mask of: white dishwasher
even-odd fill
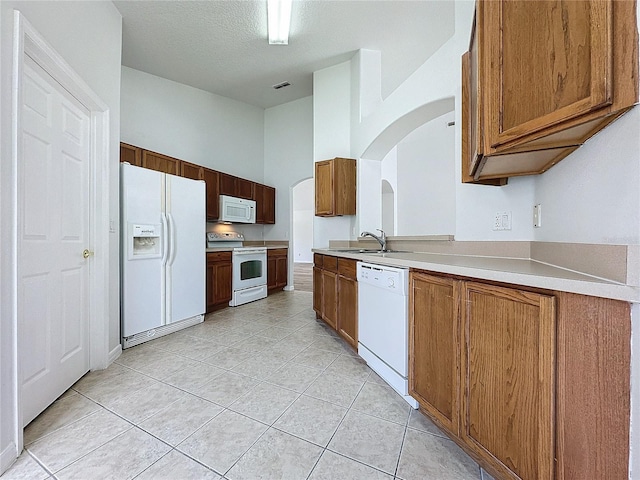
[[[418,408],[418,402],[408,395],[408,269],[398,268],[358,262],[357,267],[358,295],[358,353],[377,374],[381,377],[414,408]]]

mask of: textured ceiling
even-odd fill
[[[266,0],[168,1],[114,1],[123,17],[123,65],[220,95],[265,108],[288,102],[312,94],[312,72],[348,60],[360,48],[382,51],[382,92],[384,98],[413,72],[454,33],[454,1],[359,0],[293,0],[289,46],[269,45],[267,41]],[[284,81],[291,82],[291,86],[278,90],[271,86]]]

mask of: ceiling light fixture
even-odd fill
[[[287,45],[288,43],[291,15],[292,0],[267,0],[268,16],[268,30],[269,44],[278,45]]]

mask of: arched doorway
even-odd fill
[[[290,258],[293,262],[293,284],[295,290],[306,291],[313,291],[312,278],[313,254],[311,250],[313,246],[314,192],[315,194],[315,187],[313,178],[309,178],[301,181],[292,187],[292,220],[291,224],[292,252]]]

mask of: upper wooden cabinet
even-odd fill
[[[220,195],[236,196],[236,183],[235,181],[236,177],[225,173],[220,172],[219,183],[219,191]]]
[[[253,199],[254,193],[254,182],[221,172],[220,175],[220,194],[247,199]]]
[[[238,177],[236,177],[236,196],[240,198],[248,199],[252,199],[254,194],[254,188],[255,182]]]
[[[203,171],[203,176],[206,186],[206,211],[207,221],[216,221],[219,217],[219,179],[220,173],[216,171],[204,168]]]
[[[315,216],[331,216],[352,215],[356,215],[356,159],[335,158],[334,159],[317,162],[315,164]]]
[[[462,114],[463,118],[463,181],[468,182],[503,179],[512,176],[542,173],[575,150],[589,138],[621,115],[638,101],[638,46],[635,1],[596,0],[563,2],[559,1],[531,2],[516,0],[478,0],[469,51],[463,58]]]
[[[142,165],[142,149],[125,143],[120,143],[120,162],[127,162],[131,164],[131,165],[140,166]]]
[[[256,202],[256,223],[261,224],[275,224],[275,188],[260,184],[255,183],[253,187],[253,198]]]
[[[204,180],[204,167],[190,163],[189,162],[181,161],[180,164],[180,175],[183,177],[192,179],[197,180]]]
[[[180,175],[180,165],[181,161],[172,157],[145,150],[142,150],[142,167],[174,175]]]

